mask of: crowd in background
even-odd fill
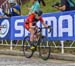
[[[18,14],[12,15],[12,16],[15,16],[16,15],[17,16],[21,15],[21,9],[20,7],[22,4],[25,4],[25,2],[27,2],[28,1],[29,2],[30,1],[31,2],[31,0],[2,0],[1,2],[6,1],[0,5],[0,12],[1,12],[0,15],[1,15],[1,13],[2,13],[2,14],[4,16],[4,15],[11,16],[10,14],[8,14],[10,12],[11,13],[14,14],[14,13],[12,13],[13,11],[17,12]],[[60,0],[60,4],[61,4],[61,6],[57,5],[54,6],[57,9],[61,11],[75,10],[75,1],[74,0]],[[42,3],[43,6],[46,6],[45,0],[35,0],[35,1],[38,1],[39,4],[41,4]],[[35,8],[33,9],[33,6],[37,3],[33,4],[33,2],[32,2],[32,6],[30,8],[34,10],[34,9],[37,9],[40,8],[40,5],[38,6],[36,5]],[[12,9],[12,8],[15,8],[15,9]],[[2,12],[3,11],[3,13]],[[29,10],[30,11],[30,10]],[[4,13],[4,14],[3,14]],[[7,14],[6,13],[7,13]]]
[[[7,16],[10,17],[11,15],[12,14],[12,16],[18,16],[21,15],[21,8],[20,7],[22,4],[25,4],[25,2],[27,2],[28,1],[29,2],[30,1],[31,2],[31,0],[5,0],[5,2],[0,5],[0,11],[3,11],[1,12],[4,17],[5,15]],[[46,4],[44,0],[35,0],[35,1],[38,1],[39,4],[42,3],[43,6],[46,6]],[[37,5],[34,9],[38,9]],[[12,13],[14,11],[17,12],[17,14],[16,13]],[[11,14],[8,13],[11,13]],[[41,6],[39,5],[39,6]],[[2,13],[2,12],[4,12]],[[33,4],[32,4],[33,5]],[[32,6],[31,6],[32,7]],[[3,14],[4,13],[4,14]],[[14,15],[13,15],[14,14]]]
[[[75,10],[75,0],[60,0],[60,3],[57,2],[57,3],[52,6],[59,10],[62,11],[66,11]]]

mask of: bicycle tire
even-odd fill
[[[39,54],[42,59],[45,60],[49,59],[51,50],[50,48],[50,44],[46,42],[49,42],[47,41],[47,37],[45,36],[41,36],[43,37],[38,40],[40,40],[39,49]]]
[[[33,52],[30,48],[30,40],[29,42],[30,37],[28,36],[24,38],[23,43],[23,52],[25,57],[27,58],[31,58],[33,56],[34,50]]]

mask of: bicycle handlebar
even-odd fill
[[[41,30],[38,31],[41,32],[43,28],[44,29],[48,29],[47,28],[49,29],[49,34],[51,32],[52,28],[50,25],[49,27],[45,28],[47,27],[43,27],[39,28],[41,27],[37,28]]]

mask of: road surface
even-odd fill
[[[75,66],[75,61],[70,61],[58,60],[50,59],[46,61],[42,60],[43,59],[33,57],[29,59],[21,56],[14,56],[4,55],[0,55],[0,66]]]

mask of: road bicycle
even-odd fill
[[[41,27],[43,28],[38,28],[38,32],[36,33],[39,33],[39,37],[38,41],[34,40],[33,43],[34,46],[35,44],[36,50],[37,51],[39,52],[39,57],[45,60],[47,60],[50,56],[51,49],[50,48],[50,44],[48,42],[48,36],[43,36],[42,31],[43,29],[48,30],[50,31],[48,32],[52,32],[51,31],[50,26],[49,28]],[[33,55],[35,51],[30,49],[31,45],[30,44],[30,36],[29,35],[25,37],[23,41],[23,52],[25,57],[27,58],[31,58]],[[49,30],[49,29],[50,29],[50,30]]]

